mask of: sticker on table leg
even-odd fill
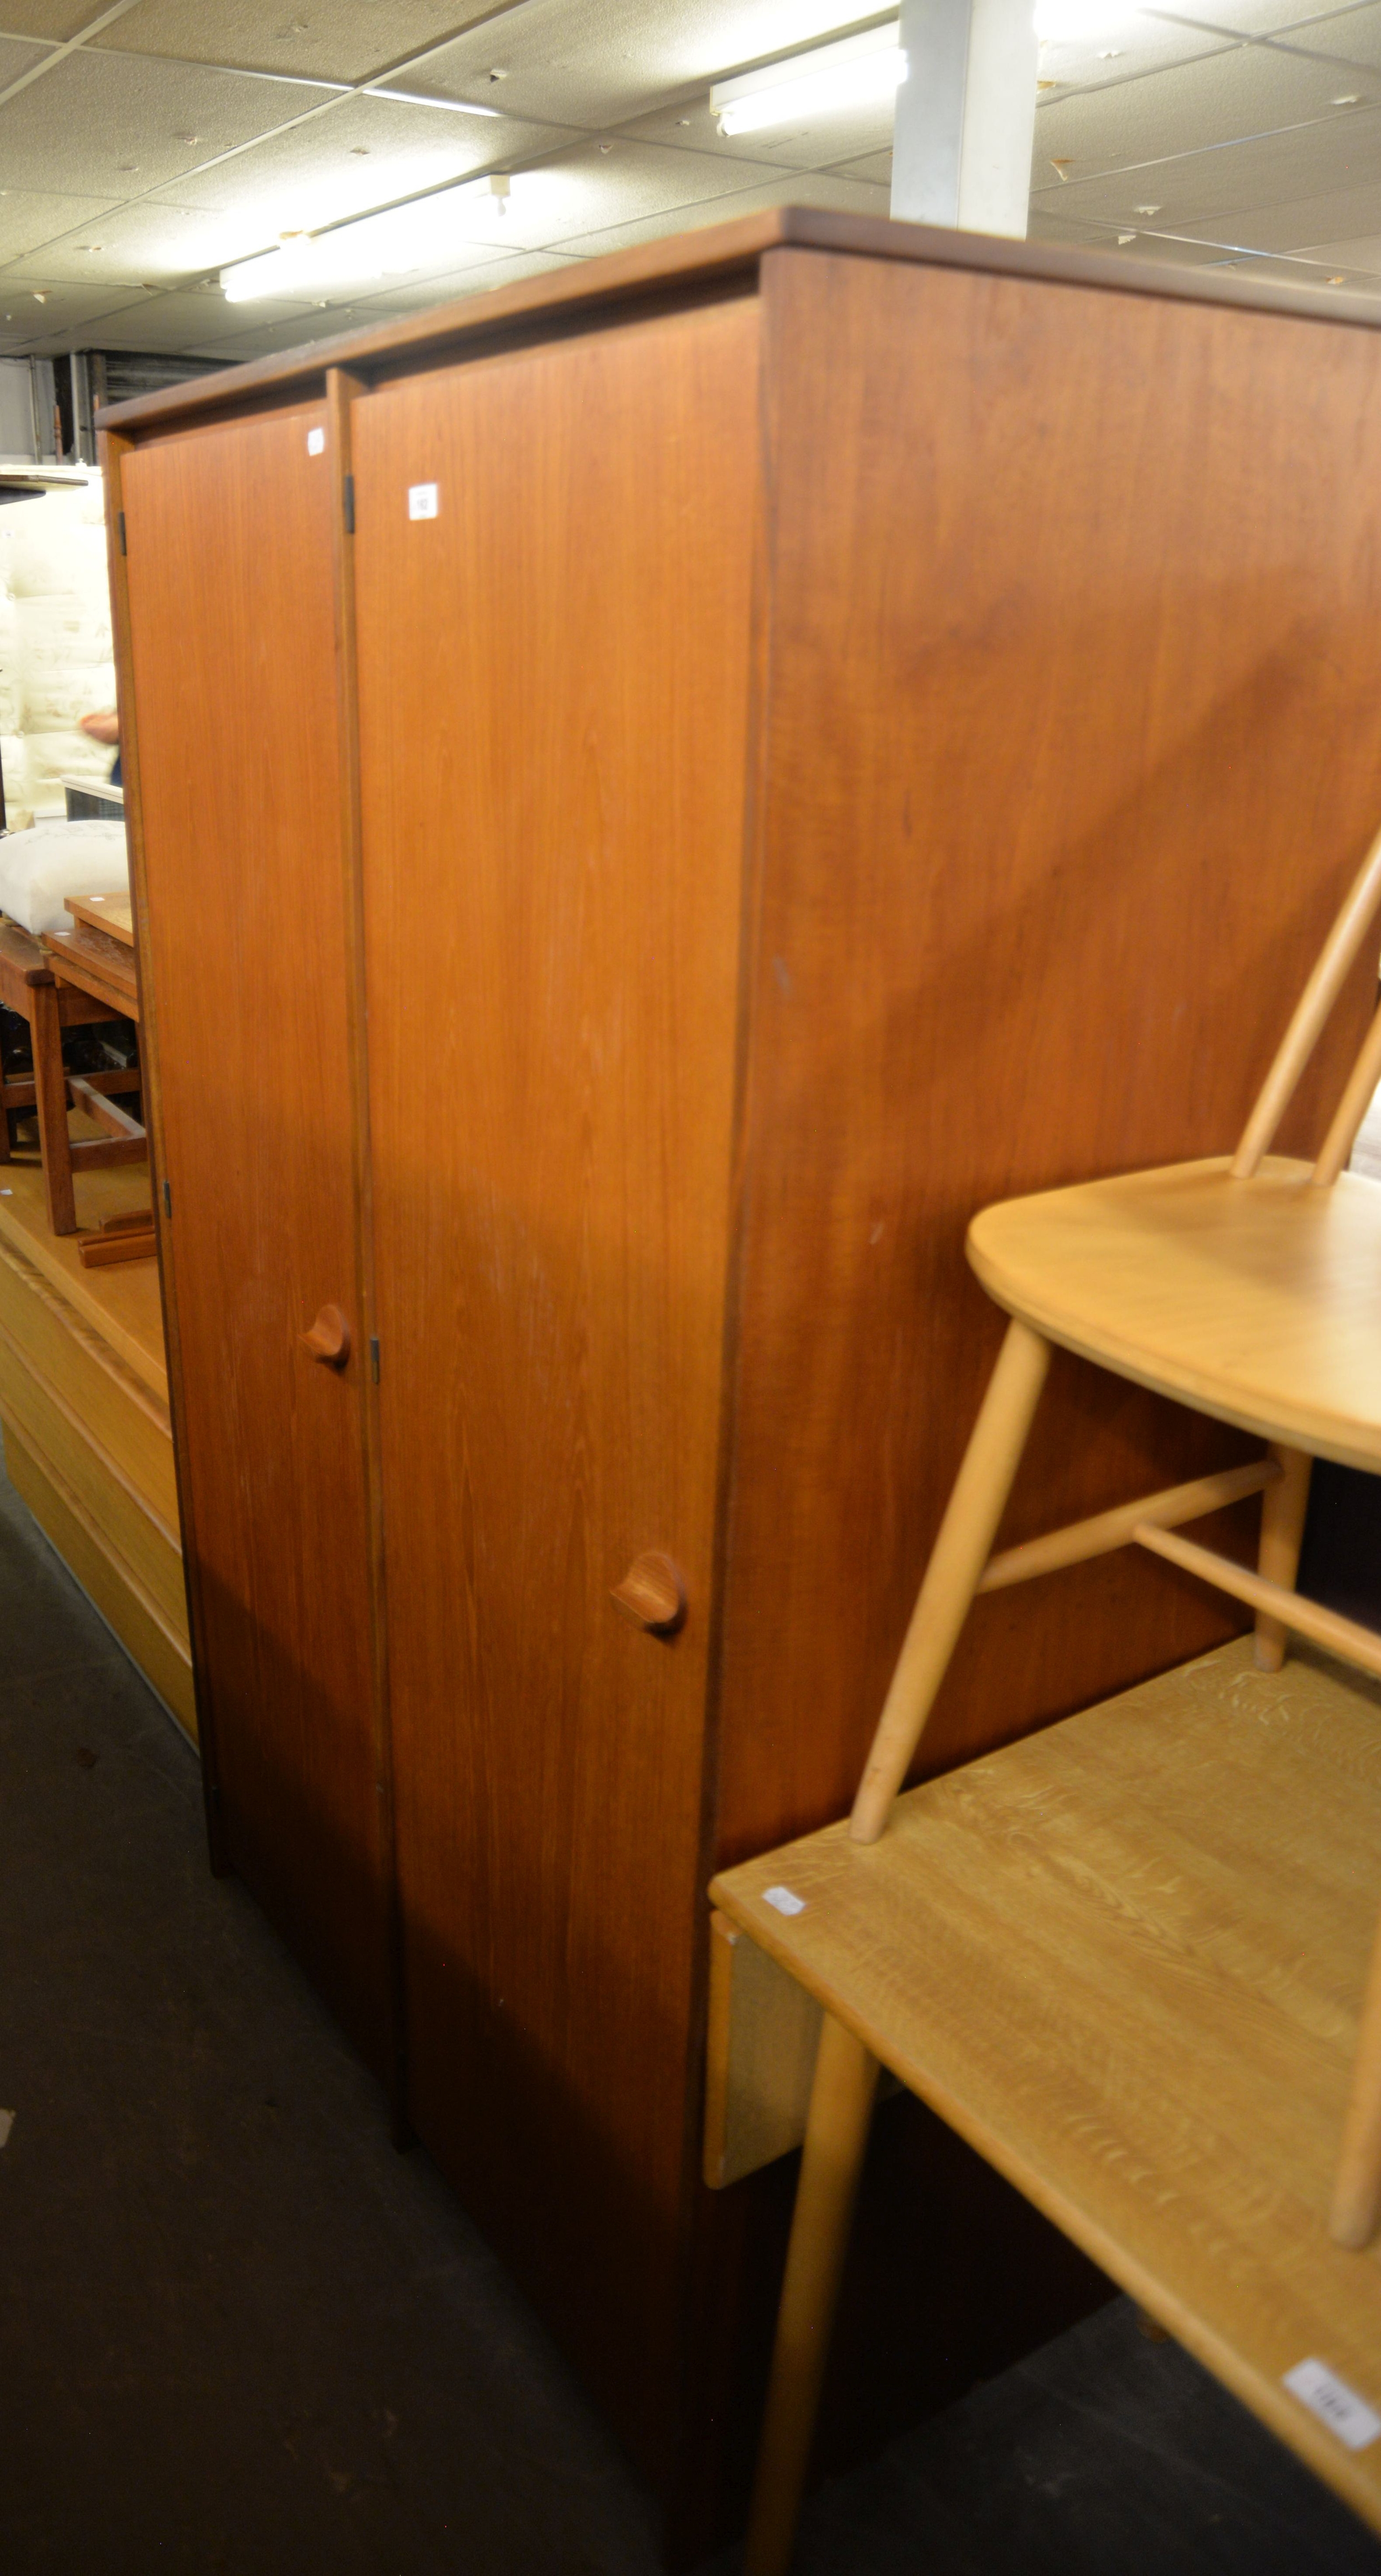
[[[1331,2430],[1349,2450],[1360,2451],[1381,2436],[1381,2415],[1320,2360],[1311,2356],[1284,2374],[1283,2384]]]
[[[764,1891],[763,1901],[785,1916],[795,1916],[805,1910],[805,1901],[784,1885],[778,1885]]]

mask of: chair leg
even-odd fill
[[[1311,1455],[1273,1443],[1273,1451],[1283,1469],[1279,1481],[1267,1487],[1263,1496],[1257,1572],[1288,1590],[1295,1590],[1313,1463]],[[1255,1625],[1255,1667],[1271,1673],[1280,1669],[1285,1659],[1288,1633],[1283,1623],[1264,1612],[1258,1612]]]
[[[828,2013],[823,2020],[775,2341],[774,2355],[743,2564],[745,2576],[787,2576],[858,2183],[868,2137],[878,2066],[868,2049]]]
[[[1360,2024],[1357,2050],[1329,2221],[1330,2236],[1342,2246],[1359,2250],[1369,2243],[1381,2218],[1381,1928],[1377,1927]]]
[[[67,1115],[67,1090],[61,1052],[61,1026],[55,989],[39,985],[32,989],[31,1034],[40,1143],[49,1226],[55,1235],[69,1235],[78,1231]]]
[[[878,1839],[918,1745],[984,1569],[1020,1461],[1049,1364],[1050,1346],[1028,1324],[1011,1320],[931,1556],[853,1808],[850,1836],[866,1844]]]

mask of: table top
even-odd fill
[[[1326,2227],[1367,1963],[1381,1899],[1381,1687],[1305,1648],[1275,1676],[1256,1672],[1246,1639],[906,1794],[876,1846],[852,1844],[843,1823],[719,1875],[712,1899],[1152,2313],[1377,2530],[1381,2532],[1381,2251],[1340,2250]],[[1352,2449],[1285,2381],[1304,2362],[1320,2364],[1360,2401],[1364,2445]],[[783,1915],[767,1892],[789,1890],[802,1910]]]
[[[65,897],[65,909],[78,921],[105,932],[132,950],[135,944],[132,901],[128,895],[96,895],[84,898]]]

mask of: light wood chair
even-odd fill
[[[930,1559],[852,1810],[848,1841],[876,1845],[889,1821],[974,1597],[1136,1543],[1218,1587],[1255,1612],[1255,1663],[1269,1673],[1280,1668],[1291,1629],[1371,1674],[1381,1676],[1381,1636],[1294,1593],[1313,1457],[1381,1474],[1381,1185],[1344,1169],[1381,1072],[1381,1009],[1373,1020],[1315,1164],[1270,1155],[1269,1145],[1381,903],[1381,837],[1377,837],[1325,944],[1234,1155],[1083,1184],[989,1207],[972,1221],[966,1249],[983,1287],[1012,1318]],[[778,2576],[787,2567],[879,2064],[859,2033],[827,2009],[821,2030],[745,2567],[748,2576]],[[1053,1344],[1267,1442],[1262,1458],[1126,1504],[994,1556],[991,1550],[1039,1400]],[[1328,2225],[1338,2246],[1365,2247],[1381,2218],[1381,1937],[1373,1950]],[[1255,1573],[1179,1534],[1180,1528],[1258,1490],[1264,1499]],[[894,1902],[873,1925],[894,1991],[904,1989],[909,1964]]]

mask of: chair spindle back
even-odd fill
[[[1233,1178],[1251,1178],[1267,1152],[1381,902],[1381,837],[1378,833],[1330,931],[1247,1122],[1230,1168]],[[1381,1013],[1379,1009],[1363,1042],[1313,1172],[1314,1184],[1330,1187],[1346,1163],[1367,1108],[1381,1078]]]

